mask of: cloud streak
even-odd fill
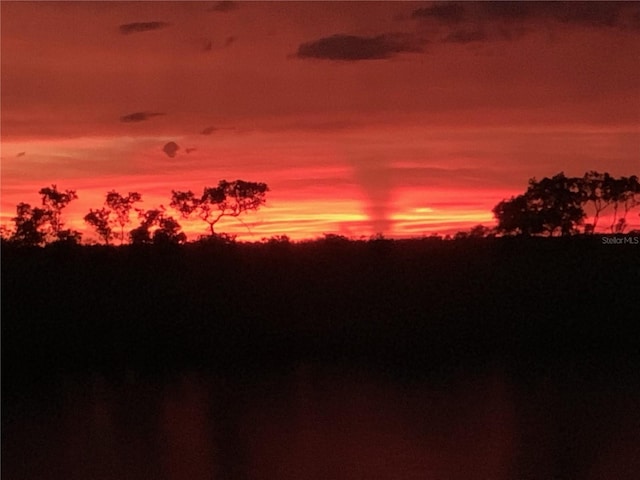
[[[226,0],[224,1],[219,1],[207,10],[212,11],[223,13],[225,13],[237,10],[239,7],[238,3],[233,1]]]
[[[159,21],[153,21],[149,22],[137,22],[119,25],[119,30],[121,34],[126,35],[136,33],[140,33],[144,32],[157,30],[165,28],[170,26],[171,24],[165,22]]]
[[[422,42],[412,35],[401,33],[389,33],[371,37],[342,34],[337,34],[301,44],[298,49],[296,56],[303,59],[311,58],[333,60],[353,61],[387,59],[402,53],[416,53],[422,51]]]
[[[153,117],[157,116],[166,115],[164,113],[156,112],[136,112],[126,115],[120,117],[120,121],[126,123],[133,123],[145,121]]]
[[[428,7],[415,9],[411,15],[414,20],[418,20],[431,28],[439,26],[446,30],[439,40],[445,43],[466,43],[500,39],[511,40],[521,37],[523,28],[550,27],[561,25],[587,29],[615,28],[628,31],[640,31],[640,4],[636,2],[565,1],[551,2],[523,1],[489,1],[485,2],[437,2]]]
[[[601,2],[581,1],[539,2],[525,1],[523,2],[483,2],[478,4],[481,14],[489,19],[523,20],[552,20],[567,24],[595,27],[622,27],[626,25],[628,14],[635,8],[632,2]]]
[[[487,39],[487,35],[484,31],[480,30],[456,30],[451,33],[444,38],[442,42],[449,43],[459,43],[463,44],[475,42],[484,41]]]
[[[458,23],[465,20],[466,14],[465,8],[461,3],[455,2],[439,2],[429,7],[420,8],[412,12],[412,18],[432,18],[445,23]]]

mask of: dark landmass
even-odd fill
[[[55,245],[39,248],[2,247],[2,379],[4,388],[41,381],[57,373],[99,372],[116,376],[128,370],[160,373],[186,369],[247,369],[285,366],[307,361],[361,364],[400,375],[404,372],[429,371],[454,368],[473,369],[497,364],[518,376],[526,376],[561,361],[586,371],[637,368],[640,363],[640,244],[605,244],[599,235],[564,238],[491,238],[444,241],[439,239],[347,241],[336,237],[307,243],[276,242],[245,244],[207,242],[184,245],[133,245],[120,247]]]

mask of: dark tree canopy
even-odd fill
[[[210,235],[215,236],[214,226],[223,216],[238,217],[245,212],[258,210],[266,201],[266,194],[269,190],[265,183],[251,182],[240,180],[229,182],[221,179],[217,187],[205,187],[202,195],[198,197],[191,191],[172,191],[172,196],[170,206],[179,212],[184,218],[188,218],[194,214],[209,225]]]
[[[539,234],[544,231],[542,219],[536,210],[530,206],[529,201],[525,195],[520,195],[509,200],[502,200],[493,210],[494,215],[498,221],[497,231],[501,233],[515,233],[529,236],[530,235]]]
[[[130,232],[131,243],[136,244],[154,243],[155,244],[178,244],[186,242],[186,236],[181,230],[180,224],[170,216],[166,215],[164,207],[159,208],[146,211],[140,211],[139,214],[141,220],[141,224]]]
[[[47,226],[51,220],[51,212],[42,208],[32,208],[30,204],[24,203],[19,203],[16,208],[18,214],[13,219],[15,226],[15,230],[10,239],[17,244],[27,246],[37,246],[45,243],[48,231]]]
[[[45,244],[48,240],[70,243],[79,243],[81,236],[79,232],[68,229],[63,229],[63,223],[61,219],[62,210],[72,201],[78,198],[74,190],[59,191],[55,184],[50,187],[45,187],[39,190],[42,200],[42,208],[34,207],[27,203],[22,202],[17,205],[16,216],[12,218],[15,228],[9,240],[19,245],[30,246],[37,246]]]
[[[498,222],[497,231],[504,234],[513,234],[532,235],[545,234],[553,236],[557,233],[564,236],[578,233],[587,216],[585,208],[593,208],[593,222],[584,226],[584,233],[593,233],[602,212],[612,205],[613,212],[610,228],[613,233],[622,233],[627,226],[626,217],[631,210],[640,204],[640,186],[637,176],[614,178],[610,174],[591,171],[580,177],[567,177],[562,172],[550,178],[546,177],[539,181],[531,179],[527,190],[524,194],[499,202],[492,211]]]
[[[566,177],[562,172],[551,178],[545,177],[537,183],[534,178],[530,180],[526,196],[530,206],[537,212],[544,230],[553,236],[556,231],[565,236],[577,232],[577,226],[582,224],[586,215],[581,205],[582,196],[580,192],[580,184],[578,179]]]

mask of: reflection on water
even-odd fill
[[[310,479],[496,479],[633,478],[640,468],[640,418],[638,397],[623,390],[602,389],[593,383],[568,385],[545,379],[516,386],[501,374],[461,375],[435,380],[393,380],[387,376],[306,365],[282,374],[219,376],[192,373],[154,381],[129,375],[125,380],[109,381],[96,375],[88,379],[66,379],[45,394],[3,414],[3,476],[7,479],[133,479],[195,480],[200,479]]]

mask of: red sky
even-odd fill
[[[524,192],[528,178],[550,176],[563,170],[567,175],[581,175],[588,170],[607,171],[616,176],[640,174],[640,2],[539,3],[325,2],[1,2],[2,224],[8,224],[18,202],[39,203],[38,189],[51,184],[77,190],[79,198],[64,211],[68,225],[86,231],[82,218],[89,208],[100,207],[108,190],[142,192],[145,208],[168,205],[171,189],[200,191],[224,178],[266,182],[271,188],[265,208],[244,218],[252,233],[237,222],[225,222],[219,229],[249,241],[283,233],[298,239],[334,232],[356,237],[380,232],[395,237],[454,232],[480,223],[493,224],[491,208],[503,198]],[[206,225],[182,221],[189,234],[206,233]],[[181,147],[172,159],[161,150],[171,140]],[[632,214],[629,224],[637,228],[640,221]]]

